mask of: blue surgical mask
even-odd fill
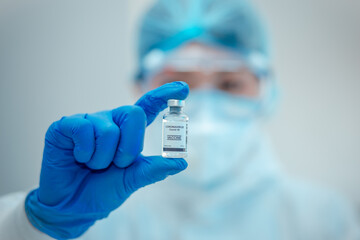
[[[253,150],[260,137],[257,125],[257,115],[259,104],[257,101],[235,96],[215,90],[193,90],[190,94],[186,101],[185,112],[189,115],[188,152],[189,152],[187,160],[189,165],[187,170],[173,177],[174,181],[191,186],[210,187],[213,185],[226,180],[231,174],[235,168],[241,168],[246,162]]]

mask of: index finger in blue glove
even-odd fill
[[[112,110],[113,121],[117,124],[120,129],[120,141],[113,161],[116,166],[120,168],[124,168],[128,166],[135,160],[138,155],[143,149],[144,136],[145,132],[146,122],[146,117],[143,109],[137,106],[131,105],[133,106],[123,106],[116,109]]]
[[[189,86],[184,82],[179,81],[177,82],[168,83],[147,93],[140,98],[135,104],[143,109],[146,115],[147,119],[147,126],[151,124],[158,114],[167,107],[167,101],[170,99],[175,99],[184,100],[188,96],[189,92]]]

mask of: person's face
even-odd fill
[[[213,88],[219,90],[235,95],[251,98],[255,98],[259,96],[259,81],[255,75],[246,68],[242,67],[235,68],[231,71],[225,71],[222,69],[215,66],[205,70],[197,67],[193,69],[179,70],[174,65],[165,63],[164,68],[150,79],[148,86],[152,89],[156,88],[166,83],[177,81],[183,81],[187,83],[191,90],[196,89],[209,89]],[[226,50],[216,48],[197,43],[190,43],[178,49],[180,58],[190,59],[195,58],[196,62],[200,62],[198,58],[203,58],[210,62],[213,60],[231,58],[231,53]],[[194,51],[197,53],[194,55]]]

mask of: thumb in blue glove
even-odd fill
[[[188,84],[181,82],[173,82],[162,86],[147,93],[132,106],[123,106],[113,110],[100,112],[92,114],[80,114],[69,117],[65,117],[51,125],[46,134],[39,188],[29,193],[25,202],[26,213],[31,223],[41,231],[57,239],[77,238],[98,220],[107,217],[111,211],[117,208],[137,189],[164,179],[169,175],[178,173],[186,168],[188,163],[183,159],[167,159],[160,156],[142,156],[145,128],[154,120],[159,112],[166,108],[168,99],[185,99],[189,92]]]

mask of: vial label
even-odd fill
[[[187,132],[188,124],[185,122],[174,122],[164,121],[163,124],[163,151],[166,152],[179,152],[186,153],[187,151]]]

